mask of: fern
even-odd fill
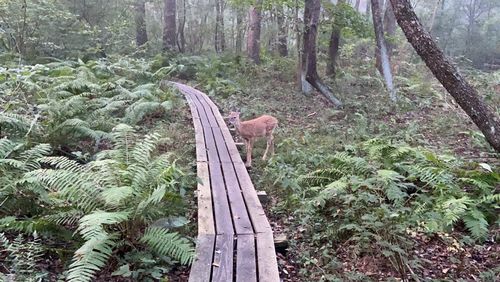
[[[42,261],[42,257],[44,254],[44,249],[37,233],[35,232],[31,234],[33,238],[27,241],[22,235],[17,236],[13,241],[7,239],[4,233],[0,233],[0,243],[7,252],[8,256],[6,258],[7,265],[5,265],[10,272],[16,275],[17,280],[21,281],[35,281],[40,280],[47,274],[40,271],[37,266]]]
[[[467,212],[467,213],[463,218],[466,227],[471,234],[474,239],[479,240],[484,240],[488,233],[488,227],[489,225],[483,213],[474,208]]]
[[[156,252],[161,255],[168,256],[172,257],[178,260],[183,264],[190,265],[194,258],[194,250],[191,243],[186,239],[181,237],[176,233],[170,233],[165,229],[157,227],[149,227],[145,232],[141,239],[141,242],[147,245]]]
[[[12,113],[0,112],[0,128],[14,135],[18,135],[26,134],[31,127],[31,120],[28,118],[22,115]]]
[[[68,281],[91,281],[94,279],[96,272],[105,266],[107,261],[112,254],[113,249],[117,243],[113,238],[106,234],[99,234],[100,236],[96,235],[88,240],[76,251],[72,262],[69,267],[67,278]]]

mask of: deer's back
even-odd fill
[[[244,138],[248,138],[265,136],[267,133],[272,131],[278,124],[278,120],[274,117],[269,115],[263,115],[254,119],[241,122],[240,135]]]

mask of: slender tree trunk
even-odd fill
[[[223,0],[217,0],[215,1],[216,15],[215,37],[215,51],[218,53],[223,52],[225,48],[225,44],[224,23],[224,4]]]
[[[256,5],[251,7],[249,11],[249,27],[247,39],[247,49],[248,57],[256,64],[260,64],[260,41],[261,33],[261,7],[262,3],[261,0],[257,0]]]
[[[387,0],[386,6],[384,14],[383,26],[384,30],[386,36],[391,37],[395,36],[396,26],[396,20],[393,12],[391,3]],[[392,42],[388,41],[384,35],[384,39],[386,46],[389,62],[391,62],[392,55],[394,50],[395,46]],[[376,58],[376,67],[383,76],[382,64],[381,59],[380,49],[376,48],[375,56]]]
[[[341,29],[338,24],[337,19],[333,18],[334,22],[332,25],[332,30],[330,38],[328,51],[329,59],[327,63],[326,74],[335,77],[336,73],[336,67],[337,59],[339,51],[341,34]],[[339,5],[344,4],[346,0],[338,0],[336,8],[339,9]]]
[[[443,53],[420,22],[413,9],[409,0],[391,0],[396,18],[398,23],[408,40],[435,76],[453,97],[461,107],[469,116],[482,132],[489,143],[497,152],[500,152],[500,118],[490,109],[472,86],[465,80],[452,63]]]
[[[304,43],[302,63],[303,73],[305,74],[305,78],[308,83],[315,88],[330,102],[339,108],[343,104],[336,98],[328,87],[321,80],[317,72],[316,53],[316,42],[321,5],[319,0],[305,0],[304,17],[305,26],[303,43]]]
[[[365,13],[366,18],[369,19],[370,12],[371,6],[371,1],[369,1],[367,0],[366,8]]]
[[[243,18],[244,14],[242,10],[239,8],[238,7],[236,18],[236,41],[235,43],[236,53],[240,54],[242,50],[243,32]]]
[[[395,36],[397,24],[396,21],[392,7],[392,5],[389,0],[385,0],[387,1],[384,16],[384,28],[386,36],[391,37],[391,38]],[[394,44],[391,40],[387,41],[386,42],[386,43],[389,59],[391,58],[393,54],[393,50],[394,50],[396,46]]]
[[[135,13],[136,35],[136,44],[138,47],[143,45],[148,41],[146,25],[145,16],[145,0],[136,0],[135,5]]]
[[[177,36],[176,35],[176,0],[164,0],[164,16],[163,39],[163,46],[164,50],[174,51],[176,47]]]
[[[354,8],[355,8],[355,11],[359,12],[360,2],[360,0],[356,0]]]
[[[294,24],[296,41],[297,57],[297,65],[296,74],[297,84],[302,92],[308,94],[311,90],[312,87],[309,85],[305,79],[305,74],[303,71],[302,62],[303,52],[303,48],[301,40],[303,35],[301,28],[301,23],[299,15],[299,8],[300,10],[299,0],[295,0],[294,19]]]
[[[182,53],[184,53],[186,49],[186,42],[184,30],[185,30],[186,16],[186,1],[189,1],[187,0],[182,0],[182,17],[179,18],[179,22],[178,35],[179,36],[178,45],[179,51]]]
[[[338,56],[341,33],[341,32],[340,28],[335,24],[333,24],[330,38],[328,51],[329,59],[327,64],[326,73],[327,75],[331,75],[335,78],[336,72],[336,61]]]
[[[434,24],[436,16],[440,2],[440,0],[435,0],[435,6],[434,6],[432,15],[430,20],[429,27],[429,33],[432,34],[432,31]]]
[[[284,9],[283,6],[279,6],[278,9],[277,13],[278,35],[278,51],[280,56],[284,57],[288,56],[288,48],[287,44],[288,38],[288,30],[286,25]]]
[[[380,0],[371,0],[372,8],[371,6],[372,12],[373,23],[375,31],[376,41],[378,52],[380,56],[382,74],[386,83],[386,87],[390,93],[391,100],[396,101],[397,99],[396,92],[393,84],[393,80],[388,53],[386,45],[386,41],[384,35],[384,30],[382,21],[382,17],[380,9]]]

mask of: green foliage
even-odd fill
[[[313,169],[307,164],[297,170],[309,173],[293,173],[287,177],[291,178],[296,177],[295,182],[278,177],[273,171],[280,171],[291,163],[303,163],[302,159],[289,159],[294,154],[288,154],[288,159],[276,158],[265,171],[272,174],[283,187],[291,190],[288,201],[293,204],[297,215],[303,226],[308,226],[307,237],[311,240],[310,244],[320,252],[324,246],[333,247],[338,244],[349,244],[353,249],[351,254],[357,256],[376,256],[380,254],[403,276],[419,265],[419,258],[412,255],[410,250],[413,245],[413,235],[419,233],[435,234],[446,233],[464,227],[475,241],[484,241],[489,234],[489,227],[498,221],[498,213],[499,195],[496,187],[500,180],[500,175],[493,170],[487,170],[485,164],[466,163],[449,156],[441,156],[424,149],[412,147],[405,144],[393,143],[383,139],[371,139],[357,146],[349,146],[344,151],[329,155],[319,155],[316,164],[321,168]],[[310,153],[307,158],[315,158]],[[290,185],[290,181],[296,184]]]
[[[109,131],[121,121],[133,125],[143,123],[155,119],[167,117],[175,104],[173,92],[168,88],[160,89],[157,82],[162,78],[151,72],[149,64],[143,60],[123,59],[113,61],[103,60],[84,63],[80,61],[68,61],[0,70],[6,77],[13,77],[17,79],[0,82],[0,89],[5,90],[5,111],[0,116],[1,135],[19,138],[29,134],[31,138],[43,143],[50,143],[56,150],[63,146],[78,149],[93,150],[88,146],[82,149],[82,141],[94,145],[93,152],[104,142],[110,139]],[[18,102],[26,99],[26,103]]]
[[[44,278],[47,274],[40,270],[38,264],[42,261],[42,257],[45,251],[36,232],[34,232],[31,238],[25,238],[21,235],[18,235],[14,240],[9,240],[4,233],[0,233],[0,251],[3,251],[7,253],[4,267],[8,270],[12,278],[13,278],[17,281],[39,281]],[[0,278],[7,278],[2,276],[0,273]]]
[[[69,11],[61,1],[50,1],[46,0],[38,1],[24,1],[6,0],[0,2],[0,23],[2,30],[0,33],[0,50],[16,52],[33,57],[37,55],[46,56],[64,56],[72,53],[75,54],[84,51],[96,42],[91,38],[95,34],[91,27],[79,21],[77,15]]]
[[[177,198],[184,192],[180,181],[182,174],[173,163],[169,162],[167,157],[154,155],[159,138],[157,134],[147,135],[142,142],[138,140],[134,131],[130,126],[122,124],[117,126],[112,133],[115,146],[110,150],[102,152],[95,161],[83,165],[64,157],[42,157],[40,162],[51,168],[37,169],[26,173],[26,181],[43,187],[53,193],[51,201],[53,214],[47,218],[59,224],[72,223],[79,217],[77,230],[83,240],[83,244],[75,252],[72,263],[69,267],[68,281],[91,281],[96,272],[104,266],[114,251],[124,245],[134,245],[135,238],[139,237],[141,242],[162,256],[169,256],[185,264],[191,263],[194,251],[191,243],[177,234],[164,229],[149,228],[142,235],[143,229],[157,219],[174,214],[179,207]],[[68,204],[74,210],[63,214],[54,214],[59,210],[67,210]]]

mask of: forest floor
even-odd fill
[[[294,192],[285,184],[293,180],[287,179],[297,167],[307,172],[311,170],[304,162],[315,163],[314,154],[325,151],[334,153],[376,137],[383,137],[417,147],[421,146],[443,155],[449,155],[477,162],[483,162],[499,168],[500,160],[465,114],[422,65],[412,66],[395,79],[400,98],[397,104],[391,103],[379,76],[372,71],[356,72],[359,66],[341,73],[335,81],[327,79],[327,83],[333,86],[333,91],[345,104],[344,109],[335,109],[321,96],[315,92],[308,96],[298,93],[294,78],[294,63],[292,59],[286,61],[274,61],[240,70],[233,66],[221,67],[226,77],[216,82],[222,85],[222,91],[207,89],[213,76],[201,81],[183,81],[209,94],[225,117],[232,109],[240,109],[243,121],[266,113],[275,116],[280,122],[275,134],[276,156],[267,161],[260,160],[265,148],[265,140],[260,140],[254,145],[253,165],[250,174],[257,189],[266,191],[271,198],[264,208],[276,235],[285,235],[289,247],[277,249],[280,275],[285,281],[320,281],[401,280],[401,271],[408,277],[415,275],[430,280],[434,279],[475,281],[500,279],[500,250],[498,225],[493,227],[487,240],[483,244],[463,243],[463,225],[448,233],[439,233],[432,236],[415,232],[407,234],[413,245],[409,252],[420,259],[420,265],[397,267],[407,262],[390,262],[379,254],[367,254],[355,249],[348,241],[340,244],[333,242],[332,250],[325,254],[320,247],[312,244],[305,233],[309,226],[296,213],[288,198]],[[196,172],[194,131],[188,105],[179,93],[173,102],[172,110],[168,114],[157,112],[146,115],[136,127],[141,135],[153,132],[159,133],[162,140],[156,153],[168,153],[194,183]],[[63,255],[50,252],[44,259],[43,267],[55,281],[64,270],[64,259],[69,260],[70,254]],[[500,105],[500,89],[487,80],[475,78],[474,83],[481,93],[486,93],[488,103],[498,112]],[[188,190],[187,201],[189,223],[181,233],[196,239],[196,197]],[[117,256],[111,259],[95,281],[134,281],[129,278],[113,275],[120,262]],[[169,273],[169,281],[188,281],[188,267],[174,267]],[[91,151],[92,144],[88,140],[80,143],[74,151]],[[326,258],[335,261],[335,267],[326,269],[323,265]],[[285,166],[272,166],[277,158],[286,158]],[[493,279],[483,279],[482,272],[493,271]],[[0,250],[0,267],[6,258]],[[59,248],[55,242],[43,242]],[[240,149],[243,160],[246,154]],[[234,84],[223,84],[231,80]],[[329,257],[333,252],[335,259]],[[100,144],[105,147],[111,144]]]
[[[242,94],[224,98],[216,96],[212,97],[224,115],[236,108],[241,110],[243,121],[264,114],[271,114],[279,119],[279,128],[275,134],[276,154],[290,154],[295,150],[299,151],[321,146],[331,147],[332,152],[365,139],[377,136],[389,136],[394,139],[404,141],[414,146],[423,146],[441,154],[448,154],[471,160],[498,165],[500,160],[477,135],[475,126],[465,114],[430,74],[423,75],[420,91],[402,86],[400,90],[400,102],[396,105],[392,104],[383,88],[374,84],[361,84],[339,78],[333,92],[346,104],[341,111],[332,107],[317,92],[307,97],[297,91],[296,85],[290,77],[283,76],[283,72],[263,71],[246,80],[241,80]],[[275,182],[270,180],[274,172],[270,173],[260,158],[265,148],[265,140],[256,143],[254,151],[254,166],[250,172],[258,190],[265,190],[272,197],[266,209],[276,235],[285,235],[289,243],[289,248],[278,253],[279,267],[284,281],[330,281],[328,271],[321,268],[317,263],[321,258],[304,240],[301,232],[305,229],[300,219],[294,218],[293,211],[279,206],[287,192]],[[411,251],[423,261],[419,275],[431,279],[463,279],[469,281],[480,281],[479,274],[484,271],[492,270],[500,266],[500,244],[493,240],[481,245],[465,246],[457,242],[461,235],[458,229],[454,234],[444,234],[428,237],[423,234],[413,234],[411,239],[415,244]],[[337,246],[334,252],[340,261],[340,272],[359,273],[374,280],[383,280],[400,276],[379,255],[357,257],[348,243]],[[310,263],[306,265],[299,263],[299,259],[311,254]],[[500,93],[494,93],[494,97],[499,97]],[[500,234],[500,229],[493,233]]]

